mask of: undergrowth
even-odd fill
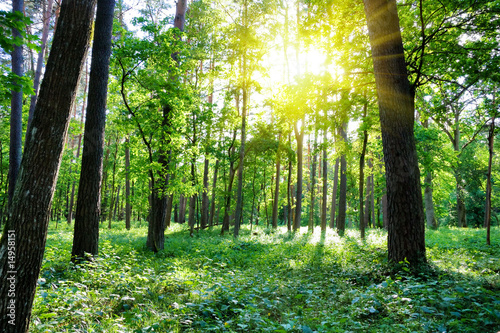
[[[322,234],[318,228],[314,233],[288,234],[284,228],[275,232],[265,229],[244,230],[237,241],[231,236],[220,237],[218,229],[201,231],[191,238],[185,227],[177,225],[166,231],[165,250],[155,254],[144,249],[146,228],[135,226],[129,232],[116,223],[116,230],[100,229],[100,255],[93,262],[77,265],[70,264],[72,233],[69,228],[51,224],[43,265],[38,284],[30,328],[32,332],[320,332],[496,332],[500,330],[500,228],[492,229],[492,246],[484,246],[484,230],[444,228],[426,233],[428,266],[416,273],[404,265],[397,272],[390,268],[386,258],[386,233],[381,230],[369,230],[365,242],[360,241],[358,231],[348,230],[342,238],[332,231]]]

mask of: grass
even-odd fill
[[[116,230],[101,229],[99,257],[92,263],[75,266],[69,262],[72,238],[72,230],[50,227],[44,261],[36,294],[30,331],[37,332],[325,332],[500,332],[500,228],[492,229],[492,246],[485,246],[485,230],[444,228],[426,233],[429,268],[413,275],[405,265],[398,271],[391,270],[386,261],[386,233],[381,230],[369,230],[366,242],[360,241],[358,231],[348,230],[342,239],[333,230],[322,235],[317,228],[313,234],[303,233],[292,235],[281,229],[274,233],[267,229],[242,230],[242,235],[237,241],[231,236],[220,237],[218,229],[202,231],[191,238],[188,231],[177,224],[167,231],[164,251],[154,254],[144,249],[146,227],[135,227],[128,231],[115,222]]]

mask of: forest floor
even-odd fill
[[[485,230],[444,228],[426,233],[428,268],[412,275],[406,265],[396,272],[387,265],[386,232],[382,230],[368,230],[366,242],[362,242],[357,231],[349,229],[342,239],[332,230],[323,235],[317,228],[312,235],[304,231],[292,236],[282,227],[273,233],[263,228],[256,228],[251,232],[244,226],[237,241],[230,235],[221,237],[218,229],[201,231],[191,238],[186,226],[173,225],[166,233],[165,250],[155,255],[144,248],[147,227],[135,225],[129,232],[117,221],[111,231],[102,227],[100,238],[100,256],[92,263],[76,266],[70,263],[72,232],[69,226],[51,223],[43,265],[36,294],[30,331],[37,332],[343,332],[500,332],[500,227],[492,228],[492,246],[485,246]]]

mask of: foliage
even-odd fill
[[[387,266],[385,246],[386,233],[380,230],[369,230],[366,242],[360,241],[357,231],[349,230],[342,239],[334,232],[307,234],[287,234],[283,228],[274,233],[267,229],[257,228],[252,232],[244,229],[239,239],[219,236],[217,231],[203,231],[189,239],[187,231],[176,225],[168,233],[164,251],[154,254],[144,249],[146,230],[135,225],[131,231],[101,229],[100,256],[90,263],[76,266],[69,263],[71,231],[55,228],[52,222],[36,297],[31,328],[32,332],[326,332],[362,331],[367,332],[496,332],[500,327],[500,251],[500,231],[497,227],[492,230],[493,245],[483,246],[484,230],[442,229],[427,232],[427,247],[431,268],[411,274],[405,266],[397,272]]]

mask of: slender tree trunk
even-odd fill
[[[425,229],[420,181],[420,175],[413,131],[414,125],[414,96],[408,80],[396,4],[396,0],[364,0],[364,4],[372,53],[378,98],[386,175],[388,208],[388,258],[390,262],[397,263],[407,260],[412,266],[425,261]]]
[[[363,204],[364,200],[365,200],[363,192],[364,186],[364,171],[365,157],[368,139],[368,133],[366,127],[366,123],[363,132],[363,138],[362,151],[360,156],[359,165],[359,223],[360,233],[361,239],[365,239],[365,217],[364,213]],[[364,107],[363,118],[365,119],[367,115],[367,105],[365,102]],[[367,193],[368,196],[368,190]]]
[[[190,230],[190,234],[192,237],[194,230],[194,226],[196,218],[195,217],[195,210],[196,206],[197,196],[196,194],[193,194],[190,198],[188,216],[188,223]],[[194,156],[191,162],[191,185],[194,187],[196,184],[196,174],[195,169],[196,159]]]
[[[496,119],[494,115],[491,122],[488,138],[488,146],[489,154],[488,163],[487,182],[486,191],[485,214],[484,225],[487,230],[487,234],[486,241],[487,245],[491,245],[490,235],[491,231],[490,232],[491,226],[491,205],[492,183],[491,179],[492,171],[492,166],[494,150],[495,123]]]
[[[255,200],[256,196],[255,183],[256,178],[257,166],[256,168],[257,157],[255,157],[254,164],[252,182],[252,208],[251,208],[250,225],[252,230],[254,214],[255,206]]]
[[[312,163],[311,168],[312,169],[311,176],[311,180],[310,203],[309,220],[308,227],[308,232],[313,232],[314,230],[314,222],[315,212],[316,180],[317,155],[315,152],[317,144],[317,132],[315,129],[314,144],[314,148],[313,146],[314,154],[312,159]]]
[[[281,140],[281,133],[280,131],[278,138],[278,149],[276,153],[276,179],[274,197],[273,205],[272,220],[272,225],[273,229],[276,229],[278,225],[278,208],[279,198],[280,176],[280,151],[279,147]]]
[[[325,233],[327,226],[327,205],[328,193],[327,195],[328,187],[328,169],[327,138],[327,131],[328,130],[324,129],[323,148],[323,187],[322,202],[321,225],[321,231]],[[326,110],[325,113],[326,116]]]
[[[43,11],[42,18],[43,22],[41,42],[40,49],[38,53],[37,64],[34,79],[34,83],[33,87],[34,95],[31,95],[27,129],[30,126],[37,99],[42,69],[44,65],[45,60],[45,56],[46,46],[48,38],[50,25],[50,21],[52,10],[53,0],[48,0],[47,5],[45,5],[45,0],[43,0]]]
[[[17,86],[18,89],[11,91],[11,105],[10,128],[9,170],[9,188],[8,192],[9,202],[9,206],[11,206],[14,194],[15,186],[21,162],[22,150],[22,112],[23,96],[21,83],[16,80],[12,83]],[[23,49],[22,45],[14,45],[11,55],[12,74],[23,77]],[[12,0],[12,12],[24,12],[24,0]],[[13,29],[12,34],[13,38],[22,40],[22,37],[20,33],[17,29]]]
[[[165,229],[169,228],[171,224],[172,211],[173,203],[173,194],[169,194],[167,198],[166,212],[165,215]]]
[[[219,167],[219,160],[217,160],[215,165],[212,186],[211,206],[210,211],[208,224],[211,228],[214,224],[215,202],[216,195],[217,175]],[[215,222],[218,223],[218,221]]]
[[[332,195],[332,202],[330,214],[330,223],[329,227],[332,229],[335,228],[336,207],[338,205],[336,204],[338,185],[338,179],[339,163],[340,161],[338,157],[335,162],[333,178],[334,181]]]
[[[82,131],[84,127],[86,105],[85,100],[87,97],[86,95],[88,87],[88,61],[86,61],[85,70],[85,79],[84,94],[81,113],[80,126],[80,131]],[[74,198],[75,192],[76,183],[74,180],[72,183],[71,197],[68,214],[67,223],[71,224],[73,217]],[[78,134],[78,142],[76,154],[75,159],[77,163],[79,159],[82,146],[83,133]],[[76,118],[76,104],[75,109],[74,115]],[[70,171],[71,174],[71,168]]]
[[[130,140],[127,135],[125,142],[125,199],[126,203],[125,210],[125,219],[126,229],[130,231],[131,225],[131,220],[132,210],[131,206],[130,187]]]
[[[287,228],[288,232],[291,232],[292,228],[292,220],[293,216],[291,198],[292,200],[292,193],[291,189],[292,183],[292,162],[290,158],[289,157],[288,170],[287,191],[287,207],[288,213]],[[289,142],[291,142],[291,138],[289,136]]]
[[[299,231],[301,223],[302,201],[303,164],[303,150],[304,124],[302,124],[302,127],[299,133],[297,121],[294,125],[294,129],[297,142],[297,181],[296,204],[296,210],[293,226],[293,232]]]
[[[79,79],[89,42],[95,2],[83,0],[64,0],[56,32],[30,129],[27,134],[25,151],[11,205],[7,224],[0,242],[0,319],[0,332],[15,333],[28,332],[33,301],[44,252],[51,206],[70,117],[71,107],[74,101],[77,83]],[[8,252],[9,242],[15,242],[15,260],[9,259]],[[11,295],[12,281],[15,281],[15,299]],[[11,316],[11,305],[14,305],[15,317]]]
[[[203,185],[201,214],[201,228],[203,229],[207,227],[209,218],[209,209],[208,188],[208,177],[209,165],[209,161],[206,157],[205,160],[204,164]]]
[[[246,124],[247,102],[247,91],[246,82],[244,82],[242,92],[242,116],[241,139],[241,144],[239,154],[238,180],[237,195],[237,200],[235,214],[235,218],[234,237],[238,237],[239,233],[240,225],[240,219],[242,212],[242,200],[243,178],[243,171],[245,152],[246,130]],[[246,66],[246,60],[245,55],[243,60],[244,64],[244,72],[246,76],[245,70]]]
[[[111,183],[110,204],[108,215],[108,229],[111,229],[112,223],[113,214],[115,203],[115,194],[116,170],[117,159],[118,151],[118,147],[119,143],[118,132],[117,134],[115,144],[115,151],[113,155],[112,179]]]
[[[117,211],[119,210],[120,196],[121,184],[118,184],[116,197],[116,201],[114,206],[113,216],[113,220],[115,220],[116,222],[117,216]]]
[[[427,226],[432,229],[438,229],[437,221],[435,216],[433,200],[433,194],[432,173],[427,170],[424,182],[425,189],[424,190],[424,199],[425,203],[426,213]]]
[[[347,165],[345,152],[342,152],[340,160],[340,177],[339,210],[336,222],[338,235],[344,236],[345,229],[347,201],[347,174],[346,176],[347,169]],[[344,141],[347,142],[347,135],[345,132],[346,123],[340,128],[341,135]]]

